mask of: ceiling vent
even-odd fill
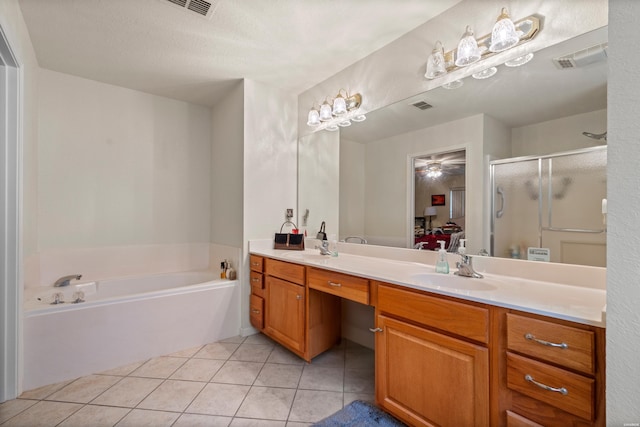
[[[608,46],[607,42],[602,44],[596,45],[558,58],[554,58],[553,61],[557,68],[562,69],[567,69],[583,67],[596,62],[606,61],[608,54]]]
[[[420,101],[410,104],[421,110],[425,110],[429,109],[433,107],[432,105],[424,101]]]
[[[179,7],[184,10],[187,10],[191,12],[206,18],[209,19],[212,17],[215,10],[217,6],[218,1],[194,0],[162,0],[163,2],[167,2],[172,5]]]

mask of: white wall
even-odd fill
[[[243,244],[242,235],[243,186],[244,124],[244,85],[241,81],[217,106],[213,108],[211,123],[212,127],[211,158],[211,206],[210,210],[211,236],[211,242],[241,248]]]
[[[27,285],[50,284],[52,279],[63,274],[82,273],[91,278],[176,270],[186,266],[206,268],[210,228],[210,201],[211,113],[209,108],[194,105],[52,71],[41,69],[39,77],[38,143],[38,253],[41,284],[28,281]],[[109,264],[107,259],[121,257],[123,250],[131,255]],[[157,263],[161,259],[175,261],[168,264]],[[194,262],[187,259],[192,254],[197,258]],[[93,259],[87,250],[95,250]]]
[[[638,142],[640,133],[640,75],[637,71],[640,63],[637,46],[637,19],[640,14],[640,2],[633,0],[614,0],[610,2],[608,101],[608,197],[609,207],[607,249],[607,425],[614,426],[640,422],[640,406],[637,401],[640,394],[640,366],[637,361],[640,350],[640,311],[638,307],[640,295],[638,259],[640,259],[640,195],[640,175],[637,171],[640,158],[640,146]]]
[[[340,141],[340,149],[339,162],[340,166],[339,205],[339,220],[340,240],[350,236],[356,236],[365,237],[364,219],[365,215],[365,190],[366,186],[365,167],[365,145],[360,143],[341,138]]]

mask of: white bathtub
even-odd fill
[[[67,380],[227,338],[240,334],[240,289],[237,281],[221,280],[212,272],[184,272],[148,276],[132,277],[94,282],[81,282],[62,288],[50,288],[26,289],[25,295],[24,330],[24,366],[23,389],[28,390],[41,386]],[[64,292],[65,304],[49,305],[53,292]],[[85,302],[74,304],[70,302],[73,292],[83,290]]]

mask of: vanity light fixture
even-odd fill
[[[519,37],[514,24],[509,16],[506,8],[502,8],[501,12],[493,28],[491,36],[491,43],[488,49],[492,52],[501,52],[515,46],[519,41]]]
[[[470,26],[467,26],[465,31],[458,45],[457,54],[455,65],[459,67],[464,67],[472,64],[481,59],[481,53],[477,41],[474,37]]]
[[[358,93],[351,95],[345,90],[341,89],[334,99],[326,98],[324,102],[320,105],[319,109],[314,106],[310,109],[308,116],[307,125],[316,128],[316,130],[322,130],[335,131],[342,127],[350,126],[354,122],[360,122],[365,120],[367,116],[357,111],[362,103],[362,96]]]
[[[471,76],[475,79],[480,79],[478,80],[486,79],[491,77],[497,73],[497,68],[495,67],[490,67],[486,69],[475,73]]]
[[[441,164],[440,162],[432,162],[427,165],[427,171],[426,176],[430,178],[435,179],[439,178],[443,174]]]
[[[427,60],[425,79],[436,79],[504,51],[532,40],[540,32],[540,18],[536,15],[531,15],[514,22],[510,18],[506,8],[502,8],[501,12],[493,28],[492,33],[476,39],[473,35],[471,27],[467,26],[464,33],[455,50],[442,53],[442,42],[437,41]],[[533,57],[533,53],[528,53],[508,61],[504,64],[512,67],[526,64]],[[494,74],[492,67],[473,74],[477,78],[487,78]],[[446,90],[461,86],[461,78],[442,85]],[[444,57],[444,72],[438,67]]]

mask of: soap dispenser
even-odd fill
[[[458,254],[462,255],[466,254],[466,249],[465,245],[466,243],[466,239],[460,239],[460,243],[458,249]]]
[[[440,248],[438,251],[438,258],[436,264],[436,272],[438,273],[449,274],[449,266],[447,258],[447,253],[444,247],[445,241],[439,240],[436,242],[440,244]]]

